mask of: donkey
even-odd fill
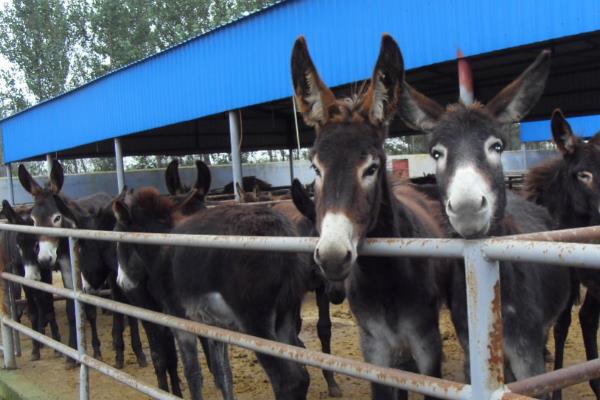
[[[530,170],[525,179],[524,192],[528,199],[547,208],[554,219],[557,228],[566,229],[600,224],[600,185],[598,178],[600,174],[600,133],[596,134],[592,139],[586,142],[576,136],[561,111],[558,109],[553,112],[551,127],[554,141],[562,157],[549,160]],[[597,338],[598,324],[600,313],[600,272],[589,269],[576,269],[575,274],[586,287],[587,291],[579,316],[586,352],[587,360],[598,358]],[[600,379],[590,380],[590,385],[597,398],[600,399]],[[563,328],[565,339],[571,321],[569,312]],[[561,368],[563,359],[556,357],[555,368]],[[561,392],[554,393],[554,399],[561,399]],[[577,295],[580,287],[577,283],[575,291]]]
[[[438,322],[440,305],[445,299],[444,290],[448,272],[437,260],[357,256],[357,249],[366,237],[436,237],[444,233],[437,226],[441,218],[420,205],[425,196],[414,190],[401,202],[392,193],[385,168],[386,162],[384,143],[401,94],[403,74],[403,61],[399,48],[390,35],[384,35],[371,82],[366,92],[351,99],[338,100],[321,79],[312,61],[303,36],[296,41],[292,54],[292,76],[296,99],[305,122],[316,129],[316,137],[310,155],[316,175],[315,185],[316,228],[320,235],[313,257],[329,281],[346,281],[346,290],[350,306],[359,326],[364,359],[381,366],[413,370],[432,376],[440,377],[442,350]],[[406,399],[408,394],[383,385],[372,384],[372,398],[377,399]]]
[[[19,165],[18,173],[19,179],[24,189],[31,194],[34,200],[34,204],[31,210],[31,217],[35,226],[64,228],[62,227],[70,227],[69,221],[66,220],[56,206],[55,197],[59,196],[69,205],[82,214],[85,210],[94,210],[100,208],[113,198],[105,194],[93,195],[73,201],[68,199],[60,193],[64,180],[63,167],[54,159],[50,174],[50,180],[44,188],[29,174],[24,165]],[[61,238],[42,235],[39,240],[38,262],[41,268],[49,269],[53,268],[60,269],[64,287],[73,288],[69,258],[68,242],[66,238]],[[91,327],[93,354],[95,358],[101,359],[100,342],[97,331],[96,316],[96,308],[88,305],[84,305],[85,313]],[[69,325],[69,344],[72,348],[76,347],[75,316],[73,300],[67,300],[67,314]],[[85,260],[81,260],[81,269],[85,269]],[[75,362],[67,357],[67,362],[71,365]]]
[[[34,235],[5,231],[1,231],[0,236],[0,242],[2,243],[1,254],[2,261],[7,271],[27,278],[52,285],[52,274],[50,270],[40,270],[37,262],[38,242]],[[27,309],[33,329],[40,333],[44,334],[46,325],[50,325],[53,339],[58,341],[62,340],[56,320],[52,294],[28,287],[23,286],[27,303]],[[1,214],[5,216],[10,224],[23,225],[33,225],[31,219],[20,215],[13,209],[8,201],[3,200]],[[34,339],[31,355],[31,361],[39,360],[41,344]]]
[[[126,253],[138,256],[151,271],[149,287],[156,298],[160,299],[164,310],[174,315],[245,332],[266,338],[299,345],[296,330],[302,296],[306,289],[302,286],[308,279],[308,266],[299,255],[289,254],[164,246],[151,246],[129,245]],[[113,207],[120,229],[125,231],[162,232],[173,226],[172,233],[195,234],[294,236],[294,226],[285,216],[265,206],[248,207],[221,206],[201,211],[191,216],[183,216],[180,211],[183,205],[162,196],[153,188],[142,188],[128,197],[116,200]],[[309,375],[303,366],[261,354],[256,355],[270,379],[277,399],[304,399],[308,388]],[[202,398],[202,376],[198,359],[196,335],[174,330],[193,400]],[[223,343],[211,342],[208,348],[209,365],[225,398],[233,399],[232,378],[227,355],[227,346]]]
[[[76,245],[79,257],[82,276],[85,283],[85,290],[90,293],[101,288],[107,281],[111,291],[111,298],[116,301],[128,303],[127,298],[116,282],[118,270],[117,264],[116,243],[112,242],[78,239]],[[60,196],[54,194],[54,201],[58,210],[68,223],[71,228],[95,230],[112,231],[116,223],[110,203],[104,207],[90,212],[77,213],[70,207],[65,202]],[[116,353],[115,367],[121,370],[124,366],[124,347],[123,334],[125,326],[124,315],[116,312],[113,315],[113,325],[112,329],[113,347]],[[127,316],[129,324],[131,345],[139,366],[143,367],[147,366],[146,356],[143,351],[139,334],[138,319]]]
[[[312,275],[309,288],[315,292],[318,311],[317,333],[321,344],[321,348],[324,353],[331,354],[331,331],[332,325],[330,317],[330,302],[334,304],[341,304],[345,298],[344,282],[329,282],[313,262],[311,270]],[[273,208],[284,214],[295,224],[300,236],[315,236],[315,230],[314,226],[316,215],[314,203],[298,179],[294,179],[291,188],[291,194],[293,202],[282,202],[275,204]],[[342,397],[342,392],[335,379],[333,372],[328,370],[322,370],[323,375],[327,383],[330,397]],[[300,317],[298,331],[300,331],[302,321]]]
[[[506,141],[504,132],[507,125],[518,121],[528,113],[542,94],[550,67],[550,53],[544,50],[530,67],[485,105],[476,102],[470,105],[459,103],[451,105],[445,109],[404,82],[399,107],[400,116],[408,126],[431,134],[430,153],[436,164],[436,177],[443,209],[455,233],[468,239],[547,230],[551,228],[551,220],[543,208],[505,190],[501,157]],[[549,330],[563,312],[569,312],[568,301],[570,297],[569,271],[565,267],[531,265],[527,263],[501,262],[500,269],[506,380],[527,378],[544,372],[544,349]],[[460,268],[454,272],[451,310],[454,323],[464,351],[468,352],[467,314],[464,271]]]

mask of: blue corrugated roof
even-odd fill
[[[545,120],[543,121],[526,122],[521,124],[521,141],[526,142],[547,141],[552,140],[552,136],[550,120]],[[586,138],[590,138],[600,131],[600,115],[591,115],[587,116],[571,117],[567,119],[574,133],[578,136]]]
[[[419,1],[298,0],[285,2],[105,76],[83,87],[29,109],[1,122],[5,163],[81,145],[286,97],[292,94],[289,67],[290,52],[294,39],[302,33],[306,36],[313,56],[325,81],[334,86],[368,78],[376,57],[382,31],[391,33],[401,45],[408,69],[454,59],[457,46],[468,56],[600,29],[600,0],[582,0],[565,3],[559,0],[528,1],[506,0],[500,5],[494,0]]]

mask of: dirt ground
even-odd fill
[[[14,372],[0,372],[1,373],[17,373],[27,380],[35,383],[48,393],[48,398],[66,399],[78,399],[79,369],[66,370],[63,360],[55,356],[52,349],[43,348],[41,360],[33,362],[29,361],[31,342],[28,338],[22,338],[23,355],[17,360],[19,369]],[[231,346],[230,355],[236,393],[239,400],[268,399],[273,397],[267,378],[252,352]],[[332,306],[331,312],[333,321],[332,344],[334,354],[354,359],[361,359],[357,328],[346,302],[339,306]],[[450,380],[463,381],[462,369],[463,353],[459,345],[447,312],[443,310],[441,324],[444,347],[443,377]],[[142,394],[92,370],[90,379],[91,399],[98,400],[122,400],[146,398]],[[317,312],[313,294],[306,297],[303,309],[303,327],[301,338],[309,349],[321,350],[316,330]],[[573,324],[570,330],[566,350],[566,366],[585,361],[585,354],[577,317],[578,307],[573,312]],[[365,399],[370,397],[370,388],[368,382],[339,375],[335,375],[346,399]],[[126,343],[126,364],[124,371],[156,386],[156,379],[151,365],[143,369],[139,367],[128,343]],[[113,364],[114,354],[111,347],[111,336],[112,316],[99,313],[99,323],[104,361]],[[319,369],[309,367],[311,381],[308,399],[327,399],[327,387]],[[568,389],[564,392],[564,399],[595,399],[587,383],[583,383]],[[217,391],[203,359],[203,369],[205,377],[204,395],[206,399],[221,399],[220,395]],[[63,302],[56,303],[63,342],[67,339],[68,331]],[[145,352],[150,362],[150,355],[145,335],[142,334]],[[189,398],[183,373],[180,369],[185,398]],[[420,399],[422,396],[412,394],[411,399]],[[25,317],[25,324],[29,323]]]

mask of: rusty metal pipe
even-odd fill
[[[92,357],[85,355],[81,356],[78,351],[72,348],[27,327],[15,321],[3,318],[2,322],[10,326],[12,329],[17,330],[53,349],[58,351],[79,362],[97,370],[110,377],[156,399],[167,400],[181,400],[180,398],[162,390],[141,382],[134,377],[107,364],[97,360]]]
[[[532,377],[521,380],[507,385],[508,389],[512,392],[536,397],[552,391],[584,382],[600,377],[600,359],[595,359],[590,361]]]
[[[232,344],[251,350],[320,368],[386,385],[443,399],[471,399],[471,386],[463,384],[384,367],[380,367],[363,362],[344,358],[281,343],[188,320],[164,314],[82,293],[73,294],[71,290],[53,287],[44,283],[28,280],[16,275],[3,272],[0,276],[4,279],[42,290],[62,295],[89,304],[104,308],[140,319],[192,333],[197,335]]]
[[[483,252],[490,259],[520,262],[528,262],[544,264],[563,265],[571,267],[582,267],[596,269],[600,269],[600,245],[572,243],[558,243],[534,241],[514,240],[499,239],[490,239],[483,241]]]
[[[258,236],[230,236],[208,235],[174,234],[124,232],[118,232],[91,230],[79,230],[63,228],[52,228],[5,224],[0,224],[0,230],[5,230],[33,234],[63,237],[71,237],[83,239],[124,242],[157,245],[173,245],[195,247],[265,251],[298,252],[312,253],[319,238],[311,237],[280,237]],[[450,257],[461,258],[465,242],[461,239],[428,239],[416,238],[404,239],[384,238],[366,239],[359,249],[359,254],[367,256],[398,256],[446,258]]]
[[[578,243],[600,243],[600,226],[590,226],[590,227],[566,229],[552,231],[531,233],[498,237],[498,239],[530,240],[539,241],[569,242]]]

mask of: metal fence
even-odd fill
[[[176,399],[173,395],[145,383],[86,354],[83,324],[82,303],[89,304],[168,327],[185,331],[259,352],[358,378],[444,399],[527,399],[600,376],[600,360],[595,360],[504,385],[499,269],[499,261],[508,260],[600,269],[600,245],[586,244],[600,240],[600,227],[595,227],[477,240],[447,239],[367,239],[358,251],[360,255],[401,257],[464,258],[467,293],[471,385],[378,366],[268,340],[128,305],[82,292],[77,254],[74,250],[75,240],[83,239],[164,245],[195,246],[199,247],[290,252],[313,252],[318,238],[257,237],[131,233],[50,228],[0,224],[0,230],[52,236],[68,237],[71,256],[71,268],[74,289],[59,288],[4,272],[0,273],[1,279],[48,292],[74,300],[76,312],[77,349],[73,349],[16,322],[4,309],[0,317],[5,368],[16,368],[14,332],[20,332],[80,362],[80,399],[88,399],[90,390],[88,369],[93,368],[156,399]]]

